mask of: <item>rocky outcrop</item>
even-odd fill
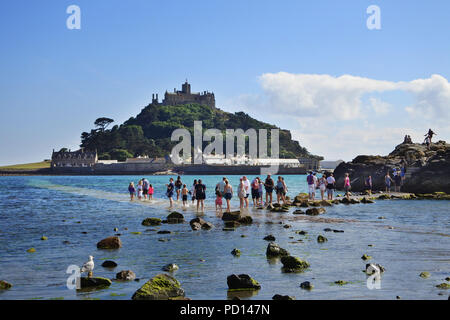
[[[169,275],[165,274],[159,274],[152,278],[133,294],[132,299],[135,300],[166,300],[179,299],[184,297],[185,293],[180,284],[175,278]]]
[[[199,217],[193,219],[189,222],[191,227],[194,231],[202,229],[207,230],[208,230],[214,227],[213,226],[212,223],[208,222],[203,219]]]
[[[241,274],[239,275],[233,274],[227,277],[227,284],[230,291],[237,290],[259,290],[261,287],[259,283],[248,275],[246,274]]]
[[[403,143],[397,146],[393,152],[386,156],[372,156],[364,155],[358,156],[350,162],[342,162],[334,171],[334,175],[336,179],[336,184],[338,188],[343,189],[345,173],[349,172],[352,183],[352,191],[364,191],[364,180],[370,175],[372,176],[373,186],[374,190],[385,190],[384,177],[388,171],[392,174],[393,168],[400,168],[406,165],[406,178],[401,190],[405,192],[418,193],[426,193],[441,192],[450,193],[450,180],[441,178],[450,176],[450,145],[443,141],[439,141],[432,144],[429,151],[424,144],[410,143]]]
[[[179,213],[180,212],[172,211],[167,217],[167,222],[173,224],[178,223],[182,223],[184,222],[184,218],[183,214]]]

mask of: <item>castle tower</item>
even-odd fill
[[[187,94],[191,94],[191,87],[186,78],[186,82],[183,84],[182,85],[182,93]]]

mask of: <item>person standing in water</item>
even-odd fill
[[[149,184],[148,193],[148,198],[149,200],[153,200],[154,189],[152,185],[153,184]]]
[[[309,196],[309,200],[310,200],[314,201],[315,197],[315,190],[316,186],[314,177],[312,171],[309,171],[309,175],[307,176],[307,180]]]
[[[196,197],[195,196],[195,186],[197,185],[197,181],[198,180],[194,179],[193,184],[190,191],[189,191],[192,196],[192,204],[196,203],[195,202]]]
[[[244,200],[246,196],[246,192],[244,183],[243,178],[240,178],[240,182],[238,186],[238,195],[240,202],[240,209],[242,210],[244,208],[244,204],[245,200]]]
[[[266,206],[272,205],[273,197],[274,182],[270,174],[268,174],[264,184],[266,193]],[[269,200],[270,198],[270,202]]]
[[[393,181],[389,174],[389,172],[387,172],[385,176],[385,182],[386,190],[384,190],[388,193],[390,193],[390,190],[391,184]]]
[[[327,196],[328,200],[333,200],[333,194],[335,187],[335,182],[336,182],[334,177],[332,173],[330,173],[330,174],[327,178]]]
[[[246,176],[243,176],[243,180],[244,188],[246,194],[244,199],[245,207],[246,208],[248,208],[249,204],[249,200],[248,200],[250,193],[251,189],[251,185],[249,180],[248,180]]]
[[[347,173],[345,174],[344,185],[345,195],[347,199],[350,199],[350,195],[351,185],[349,175],[349,173]]]
[[[326,178],[324,173],[321,178],[320,178],[318,182],[320,193],[321,191],[321,200],[324,200],[324,197],[327,183]]]
[[[166,184],[167,188],[166,194],[169,199],[170,203],[170,210],[173,206],[173,197],[175,186],[173,182],[173,178],[170,178],[169,183],[170,184]]]
[[[259,203],[258,205],[262,207],[263,205],[263,190],[264,184],[260,178],[258,178],[259,183],[258,190],[258,197]]]
[[[278,176],[277,185],[276,184],[277,202],[279,204],[281,199],[284,205],[286,201],[285,196],[287,191],[287,187],[282,177],[280,176]]]
[[[258,204],[259,186],[259,181],[257,176],[252,182],[251,185],[251,193],[252,197],[253,205],[255,208]]]
[[[188,198],[188,194],[189,190],[187,189],[186,184],[184,184],[182,189],[181,191],[182,199],[182,203],[183,207],[186,207],[187,205]]]
[[[372,182],[372,178],[370,174],[367,179],[365,181],[365,188],[368,194],[371,195],[372,193],[372,187],[373,183]]]
[[[138,183],[137,190],[137,196],[139,200],[142,200],[143,188],[143,183],[141,179]]]
[[[227,209],[226,210],[227,212],[231,212],[230,205],[230,201],[232,197],[233,193],[232,186],[230,185],[228,180],[226,178],[225,182],[224,193],[224,197],[226,201],[227,205]]]
[[[146,178],[142,178],[143,188],[143,196],[145,200],[147,200],[149,188],[149,182]]]
[[[195,187],[195,194],[197,201],[197,211],[199,210],[199,206],[201,206],[201,211],[204,211],[204,201],[206,197],[206,186],[203,184],[201,179],[199,179],[197,184]]]
[[[131,202],[134,198],[134,197],[136,190],[134,186],[134,183],[132,182],[130,182],[128,189],[130,196],[130,198]]]
[[[182,180],[181,182],[181,178],[182,177],[178,176],[176,181],[175,182],[175,186],[177,197],[177,201],[179,201],[180,193],[181,189],[183,185]]]

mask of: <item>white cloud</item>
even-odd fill
[[[349,75],[344,75],[337,77],[324,74],[295,74],[280,72],[262,74],[260,81],[264,94],[260,95],[241,95],[237,100],[250,113],[257,117],[264,111],[264,121],[273,120],[277,125],[292,130],[294,137],[312,153],[323,155],[328,159],[339,159],[350,160],[359,154],[387,154],[398,144],[402,142],[404,135],[408,134],[417,142],[422,142],[424,133],[431,127],[439,134],[439,139],[444,139],[450,134],[447,123],[450,119],[450,85],[447,79],[439,75],[433,75],[429,78],[398,82],[379,80]],[[394,91],[405,92],[412,96],[413,104],[388,103],[382,93]],[[407,110],[399,117],[391,117],[400,110]]]

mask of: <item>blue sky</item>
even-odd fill
[[[91,130],[95,119],[102,116],[112,117],[118,124],[137,113],[150,102],[152,93],[158,92],[161,98],[166,89],[170,91],[188,78],[194,91],[210,90],[215,93],[217,106],[227,111],[243,110],[255,117],[291,130],[296,138],[313,153],[323,155],[328,159],[350,160],[360,153],[387,154],[408,133],[417,141],[430,126],[438,133],[437,139],[449,140],[450,54],[450,2],[446,1],[269,1],[202,1],[122,1],[112,0],[30,1],[19,0],[0,2],[0,149],[0,165],[39,161],[50,156],[51,150],[66,147],[74,149],[79,145],[81,132]],[[81,30],[66,29],[66,8],[73,3],[81,8]],[[381,30],[368,30],[366,8],[373,3],[381,8]]]

